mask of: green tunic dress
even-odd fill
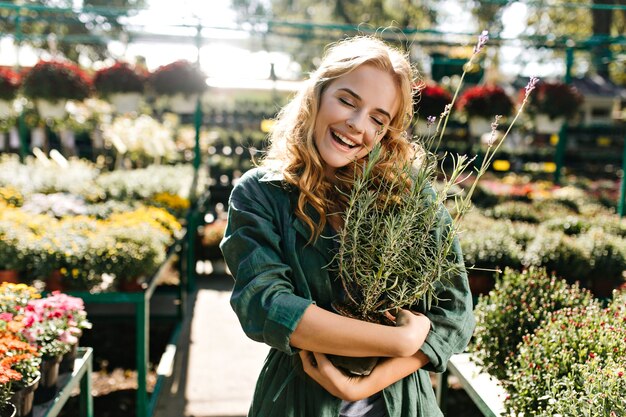
[[[307,307],[313,303],[326,309],[338,295],[328,268],[333,256],[333,243],[329,227],[313,244],[307,244],[310,234],[308,227],[293,213],[299,192],[284,182],[282,174],[256,168],[244,174],[232,192],[229,203],[228,224],[221,248],[227,264],[235,279],[231,303],[245,333],[253,340],[265,343],[271,347],[260,374],[249,413],[249,417],[338,417],[341,400],[330,394],[304,373],[297,350],[289,345],[290,337]],[[442,416],[435,399],[428,371],[443,372],[451,355],[463,351],[469,341],[474,328],[472,301],[466,274],[462,273],[438,287],[438,302],[425,312],[422,305],[416,307],[429,317],[433,326],[421,350],[431,360],[427,366],[384,389],[383,393],[389,417],[425,417]],[[460,256],[460,247],[457,240],[455,249]],[[447,212],[441,226],[450,219]]]

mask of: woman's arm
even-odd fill
[[[385,358],[375,367],[370,375],[362,377],[349,377],[334,366],[324,354],[302,350],[300,354],[304,371],[313,379],[331,394],[345,401],[357,401],[368,397],[378,392],[409,375],[426,365],[429,361],[427,356],[423,352],[419,351],[408,357]]]
[[[315,305],[310,305],[305,311],[290,339],[291,346],[304,350],[338,355],[358,357],[374,356],[391,357],[410,357],[422,346],[430,328],[430,321],[425,315],[412,313],[407,310],[402,310],[398,315],[395,326],[380,325],[346,317],[325,310]]]

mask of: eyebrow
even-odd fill
[[[356,99],[360,101],[362,101],[362,99],[357,93],[352,90],[348,88],[340,88],[339,90],[347,93],[354,97]],[[389,120],[392,120],[390,113],[385,110],[381,108],[376,108],[375,110],[381,113],[389,118]]]

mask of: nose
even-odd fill
[[[352,117],[346,120],[346,125],[353,131],[357,133],[362,133],[363,131],[361,124],[360,117],[358,113],[355,113]]]

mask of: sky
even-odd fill
[[[236,80],[268,79],[270,71],[270,63],[274,63],[277,76],[282,79],[295,79],[300,76],[299,65],[291,62],[286,54],[278,52],[255,51],[249,49],[258,49],[258,40],[253,38],[246,32],[235,30],[235,13],[230,8],[230,0],[177,0],[174,8],[171,0],[148,0],[148,9],[127,22],[139,32],[180,34],[190,36],[195,35],[195,28],[181,25],[195,26],[199,17],[204,25],[220,29],[207,29],[202,33],[212,40],[201,49],[199,56],[200,66],[210,79]],[[185,44],[159,43],[152,41],[133,40],[132,42],[111,42],[109,49],[114,54],[131,62],[138,56],[143,56],[149,69],[154,69],[178,59],[185,59],[195,62],[198,57],[197,50],[193,42]],[[561,71],[559,65],[539,65],[530,57],[524,57],[519,47],[513,45],[501,48],[502,59],[501,70],[506,74],[541,75],[551,71]],[[454,0],[443,0],[441,9],[446,13],[444,21],[438,29],[442,31],[459,32],[480,32],[481,28],[473,27],[471,14]],[[504,37],[515,38],[524,28],[526,9],[524,4],[515,2],[504,13]],[[17,60],[17,54],[9,39],[3,38],[0,42],[0,65],[14,65]],[[22,66],[32,66],[39,58],[23,47],[19,59]]]

